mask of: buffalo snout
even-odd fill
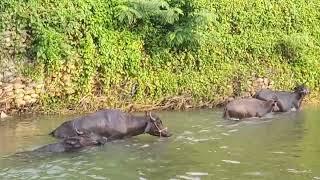
[[[171,134],[167,129],[167,128],[161,131],[161,136],[164,137],[168,137],[172,136],[172,132]]]
[[[310,90],[308,88],[304,88],[302,92],[302,93],[306,95],[310,93]]]
[[[166,126],[165,128],[161,125],[163,124],[153,124],[153,125],[148,132],[148,134],[155,136],[162,137],[170,137],[172,135],[168,130]]]
[[[275,102],[273,106],[273,107],[272,111],[275,112],[281,111],[280,110],[280,109],[277,102]]]

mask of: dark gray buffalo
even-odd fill
[[[261,90],[254,95],[253,97],[257,99],[264,100],[269,100],[273,97],[276,96],[278,99],[278,104],[277,104],[279,108],[278,112],[286,112],[294,110],[300,110],[302,102],[304,98],[308,93],[309,95],[309,91],[304,85],[300,85],[300,86],[295,87],[293,92],[283,91],[274,91],[269,89],[265,89]]]
[[[50,153],[67,152],[72,152],[77,151],[89,146],[96,146],[103,145],[107,142],[107,138],[99,136],[93,133],[88,133],[77,136],[69,137],[64,138],[64,139],[57,143],[49,144],[36,149],[31,152],[35,152]]]
[[[226,106],[224,110],[224,118],[229,118],[240,119],[256,117],[262,117],[269,113],[278,109],[277,106],[277,102],[278,101],[274,100],[265,101],[253,98],[243,98],[245,99],[240,99],[229,102]]]
[[[167,128],[164,128],[162,122],[159,117],[155,115],[150,113],[146,113],[145,116],[137,116],[122,112],[118,110],[112,109],[106,109],[81,117],[65,122],[49,134],[55,137],[60,138],[64,138],[76,136],[83,134],[82,129],[96,134],[100,136],[108,138],[108,141],[139,135],[145,133],[156,136],[168,137],[172,135],[167,131]]]

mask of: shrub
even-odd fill
[[[110,101],[106,104],[114,107],[124,103],[147,103],[156,104],[164,97],[180,95],[191,95],[196,102],[216,100],[233,94],[232,86],[236,78],[241,82],[240,92],[248,85],[247,80],[253,76],[266,76],[275,81],[275,87],[279,89],[290,89],[297,83],[305,83],[313,89],[319,86],[320,74],[319,70],[320,14],[317,7],[317,1],[290,0],[286,1],[250,0],[235,1],[231,0],[116,0],[77,0],[73,1],[63,0],[48,1],[32,0],[19,0],[13,1],[5,0],[0,2],[1,17],[7,20],[0,23],[0,31],[15,31],[26,30],[31,38],[31,42],[23,56],[28,58],[27,67],[22,71],[33,77],[43,76],[49,85],[55,87],[57,92],[49,94],[43,101],[66,102],[70,107],[80,102],[84,96],[106,96]],[[75,68],[71,71],[69,67]]]

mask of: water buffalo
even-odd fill
[[[69,152],[73,152],[84,148],[90,146],[96,146],[103,145],[107,142],[107,138],[99,136],[93,133],[88,133],[90,134],[83,134],[78,136],[68,137],[64,138],[64,139],[57,143],[49,144],[36,149],[31,152],[35,152],[48,153]]]
[[[231,118],[240,119],[255,117],[262,117],[271,112],[275,110],[277,110],[277,103],[276,99],[274,99],[266,101],[260,100],[253,98],[246,98],[244,99],[240,99],[229,102],[226,106],[224,110],[224,118]]]
[[[145,112],[145,116],[137,116],[122,112],[118,110],[112,109],[106,109],[81,117],[65,122],[58,127],[53,131],[50,134],[55,137],[59,138],[63,138],[75,136],[83,134],[82,130],[87,130],[91,132],[95,133],[100,136],[107,137],[109,141],[139,135],[145,133],[156,136],[168,137],[172,135],[167,131],[167,128],[164,128],[162,122],[159,117],[153,114]]]
[[[300,85],[300,86],[295,87],[293,92],[283,91],[273,91],[269,89],[263,89],[256,93],[253,97],[257,99],[264,100],[269,100],[274,96],[276,96],[278,99],[278,104],[277,104],[279,108],[278,112],[287,112],[293,110],[300,110],[303,99],[308,93],[309,95],[309,91],[304,85]]]

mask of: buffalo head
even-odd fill
[[[162,122],[159,117],[149,112],[146,112],[145,115],[145,117],[147,121],[147,125],[145,131],[145,133],[147,133],[154,136],[165,137],[169,137],[172,135],[168,132],[167,127],[164,127]]]
[[[295,92],[303,96],[304,96],[310,93],[309,89],[303,84],[298,86],[297,85],[294,89],[294,93]]]
[[[269,103],[271,103],[273,113],[274,112],[276,112],[280,110],[279,104],[278,101],[278,97],[275,95],[273,95],[271,99],[270,101],[269,99]]]
[[[66,151],[70,151],[85,147],[90,146],[102,145],[106,143],[107,142],[107,138],[103,137],[91,132],[88,132],[84,130],[82,135],[70,137],[65,138],[62,142],[66,150]]]

